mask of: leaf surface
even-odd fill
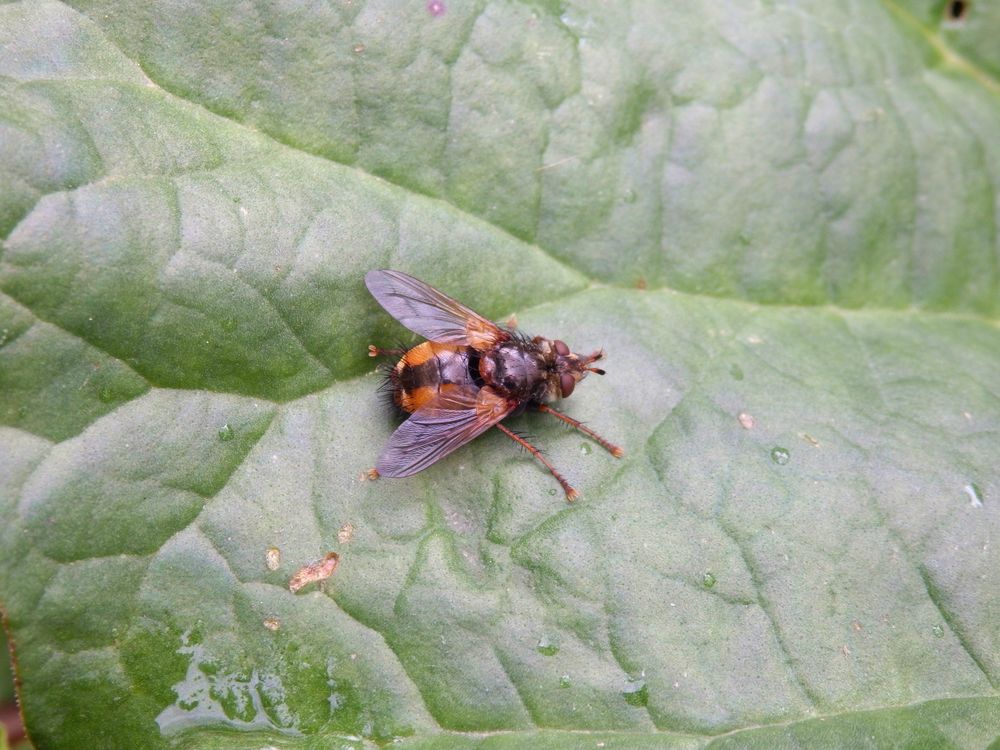
[[[0,597],[16,652],[27,726],[37,747],[361,746],[397,738],[408,747],[624,747],[773,746],[887,744],[984,747],[1000,736],[999,372],[1000,252],[1000,91],[993,45],[1000,18],[977,3],[965,19],[947,19],[937,3],[675,4],[307,4],[43,2],[0,4]],[[569,507],[548,474],[499,434],[487,434],[415,478],[364,481],[393,425],[365,347],[414,341],[366,293],[363,273],[382,266],[411,272],[495,320],[516,313],[521,328],[608,352],[607,376],[582,382],[564,409],[627,449],[622,462],[540,415],[517,417],[583,495]],[[341,556],[332,577],[291,594],[288,579],[333,551]]]

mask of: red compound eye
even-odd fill
[[[570,353],[570,349],[562,340],[556,340],[552,343],[557,354],[561,356],[568,356]]]
[[[560,386],[562,393],[562,397],[565,398],[571,395],[575,387],[576,380],[570,373],[563,373],[560,377]]]

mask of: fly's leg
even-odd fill
[[[540,450],[501,424],[494,425],[505,434],[526,449],[540,461],[552,474],[561,485],[565,493],[568,502],[574,502],[580,494],[568,482],[542,454]]]
[[[370,357],[385,356],[401,357],[406,353],[407,349],[395,348],[380,348],[373,345],[368,345],[368,354]]]
[[[577,420],[561,413],[544,404],[539,404],[537,407],[538,411],[549,414],[559,419],[592,438],[600,445],[617,458],[623,457],[625,451],[620,447],[608,441],[587,427]]]

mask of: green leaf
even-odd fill
[[[649,747],[875,745],[985,747],[1000,736],[1000,469],[1000,238],[1000,94],[996,12],[977,2],[956,22],[938,2],[724,4],[194,3],[31,0],[0,6],[0,597],[18,660],[23,711],[36,747],[323,747],[400,741],[410,747]],[[516,418],[583,494],[567,506],[549,474],[498,434],[489,434],[410,480],[364,480],[393,426],[365,347],[415,341],[375,304],[362,283],[365,271],[383,266],[409,271],[497,320],[516,312],[522,329],[608,350],[607,377],[586,380],[564,408],[627,450],[621,462],[539,414]],[[291,594],[290,576],[334,550],[341,558],[330,578]]]

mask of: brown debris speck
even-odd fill
[[[335,552],[328,552],[321,560],[315,561],[300,568],[291,578],[288,584],[290,591],[294,593],[310,583],[324,580],[330,577],[338,565],[339,555]]]
[[[265,555],[265,563],[268,570],[274,571],[278,569],[281,563],[281,552],[279,548],[272,546],[267,549]]]

